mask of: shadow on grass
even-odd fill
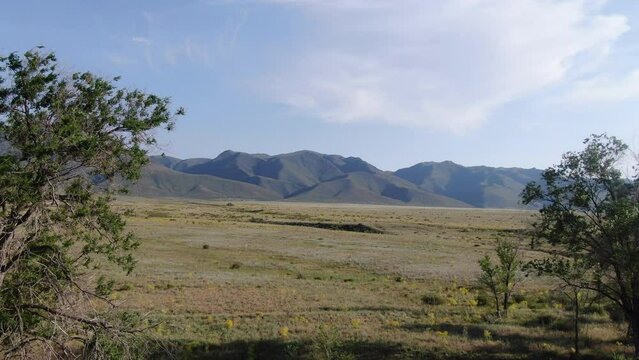
[[[491,341],[487,341],[482,345],[475,345],[474,350],[476,358],[497,359],[503,359],[505,354],[518,359],[570,359],[571,357],[557,353],[551,349],[543,349],[543,343],[559,349],[570,349],[573,345],[573,333],[563,331],[559,337],[556,332],[550,333],[542,328],[531,329],[525,333],[503,333],[491,334]],[[450,336],[457,336],[471,340],[485,340],[485,330],[493,331],[490,327],[473,324],[460,324],[440,323],[433,325],[415,323],[402,326],[405,330],[420,332],[426,332],[430,331],[445,332]],[[582,355],[579,359],[583,360],[598,359],[609,359],[610,357],[593,349],[590,353]]]
[[[318,309],[324,311],[347,312],[380,312],[384,313],[389,312],[402,312],[412,314],[418,314],[423,311],[405,307],[381,306],[347,306],[343,307],[331,306],[323,306]]]
[[[316,348],[312,342],[304,342],[273,340],[261,340],[257,341],[236,341],[224,344],[198,344],[178,342],[167,344],[160,350],[152,354],[149,358],[154,359],[192,359],[196,360],[207,359],[219,360],[264,359],[354,359],[362,360],[395,359],[435,359],[446,360],[469,359],[564,359],[554,352],[544,351],[530,352],[525,344],[515,342],[505,348],[501,346],[481,346],[469,352],[460,352],[443,348],[423,349],[411,349],[396,343],[357,341],[346,341],[338,347],[330,349],[331,353],[328,357],[323,348]],[[448,328],[452,332],[457,331],[456,326],[450,325],[441,329]],[[599,357],[585,357],[581,359],[595,359]],[[473,329],[472,334],[480,330]]]
[[[315,348],[311,342],[305,342],[274,340],[260,340],[258,341],[236,341],[224,344],[199,344],[176,342],[164,345],[149,356],[153,359],[199,359],[226,360],[255,359],[323,359],[327,358],[334,359],[403,359],[407,357],[402,356],[405,352],[399,344],[392,344],[372,342],[363,342],[355,341],[345,342],[338,347],[327,349],[331,355],[327,356],[326,348]]]

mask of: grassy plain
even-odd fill
[[[434,358],[554,359],[570,357],[572,344],[569,304],[553,290],[556,286],[549,279],[527,278],[518,289],[509,320],[498,321],[493,317],[490,300],[476,288],[477,259],[492,252],[498,237],[511,237],[534,220],[535,212],[510,210],[484,210],[298,203],[210,202],[121,198],[116,206],[132,211],[128,219],[131,229],[143,240],[137,255],[139,263],[135,272],[128,276],[117,275],[117,291],[111,295],[122,307],[145,313],[152,327],[150,333],[169,347],[177,357],[225,359],[266,358],[375,359]],[[626,328],[600,306],[593,306],[585,317],[583,326],[584,354],[587,358],[612,358],[616,354],[628,353],[631,349],[622,344]],[[384,232],[380,234],[337,230],[340,224],[361,224]],[[307,223],[336,224],[336,229],[299,226]],[[541,255],[526,251],[527,258]]]

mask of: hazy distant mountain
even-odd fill
[[[491,168],[487,167],[464,167],[451,162],[435,163],[422,163],[393,173],[382,171],[359,158],[322,154],[310,151],[303,151],[272,156],[263,154],[252,154],[230,151],[226,151],[213,159],[198,158],[185,160],[164,156],[154,156],[139,182],[130,191],[135,194],[145,196],[161,196],[215,199],[243,199],[380,204],[399,204],[433,206],[476,207],[518,207],[519,194],[527,182],[539,177],[539,170]]]
[[[255,185],[216,177],[208,176],[186,174],[176,171],[157,163],[152,163],[145,168],[139,181],[131,187],[129,189],[132,194],[150,197],[181,197],[207,199],[222,199],[229,198],[263,200],[275,200],[280,198],[279,195],[268,190]],[[160,160],[156,158],[155,161]]]
[[[519,206],[520,196],[521,191],[528,182],[539,179],[541,171],[537,169],[505,168],[494,168],[482,166],[466,167],[447,161],[442,163],[426,162],[396,171],[395,175],[412,183],[424,190],[459,200],[476,207],[503,208],[513,208]]]

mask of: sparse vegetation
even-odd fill
[[[437,306],[438,305],[443,305],[447,303],[446,299],[442,296],[438,294],[432,293],[427,293],[421,297],[422,302],[426,305],[433,305]]]
[[[227,208],[224,202],[185,204],[180,202],[123,198],[117,204],[123,209],[137,209],[128,219],[132,230],[141,235],[142,247],[138,270],[132,277],[121,278],[115,273],[117,283],[131,283],[132,289],[118,292],[119,300],[132,310],[150,314],[151,337],[178,357],[311,359],[324,357],[327,349],[334,356],[374,359],[470,358],[480,359],[501,358],[519,359],[541,358],[568,359],[574,346],[573,308],[570,301],[557,291],[557,283],[548,277],[530,277],[515,288],[510,296],[509,317],[496,318],[492,297],[475,282],[481,271],[477,263],[484,254],[493,254],[499,239],[513,238],[532,221],[536,212],[415,208],[341,205],[262,203],[242,202]],[[614,307],[581,313],[582,334],[580,351],[584,357],[608,359],[612,353],[631,355],[631,349],[626,342],[627,327],[621,314],[614,314]],[[385,235],[253,222],[254,217],[275,221],[287,221],[365,223],[385,230]],[[543,257],[544,253],[522,248],[518,250],[524,262]],[[145,214],[151,210],[172,214],[173,221],[163,217],[146,218]],[[216,251],[201,251],[203,239]],[[239,269],[230,270],[233,263],[243,264]],[[327,327],[326,333],[320,337],[320,326]],[[621,319],[617,322],[610,318],[611,313]],[[233,320],[233,327],[227,328],[227,320]],[[473,231],[459,232],[464,226]]]

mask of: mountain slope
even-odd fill
[[[535,169],[475,167],[466,167],[450,162],[435,163],[427,162],[393,172],[382,171],[359,158],[322,154],[310,151],[300,151],[281,155],[251,154],[226,150],[214,159],[201,158],[184,160],[165,156],[151,156],[151,163],[145,170],[141,180],[132,189],[132,193],[145,196],[166,196],[213,199],[217,198],[294,201],[421,205],[426,206],[519,208],[519,194],[527,182],[539,179],[540,171]]]
[[[320,183],[310,188],[300,192],[288,198],[295,201],[322,202],[379,204],[405,204],[456,207],[469,207],[466,203],[418,189],[411,184],[387,173],[377,173],[373,174],[358,172],[354,172],[342,177]]]
[[[331,180],[352,172],[380,173],[378,169],[358,158],[345,158],[334,155],[325,155],[309,151],[302,151],[274,156],[259,154],[251,154],[229,151],[225,151],[213,160],[197,162],[192,166],[179,170],[190,174],[207,175],[249,183],[277,192],[283,197],[288,197],[292,194],[325,181]],[[164,163],[168,160],[156,160],[160,163]]]
[[[542,171],[535,169],[507,168],[494,168],[482,166],[466,167],[448,161],[439,163],[429,162],[421,163],[414,166],[396,171],[395,175],[412,183],[424,190],[462,201],[477,207],[504,208],[514,208],[519,207],[520,193],[528,182],[538,180]]]
[[[152,163],[146,171],[141,181],[131,192],[148,196],[173,196],[213,198],[248,198],[261,200],[311,201],[316,202],[341,202],[375,204],[400,204],[468,207],[466,203],[420,189],[413,184],[376,168],[359,158],[322,154],[310,151],[301,151],[273,156],[226,151],[213,159],[190,159],[184,160],[163,156],[157,156],[150,158]]]
[[[185,174],[171,169],[156,163],[152,163],[144,169],[140,180],[129,188],[130,193],[141,196],[154,197],[180,197],[210,199],[224,199],[229,198],[263,200],[276,200],[280,198],[278,194],[255,185],[231,180],[208,176]]]

